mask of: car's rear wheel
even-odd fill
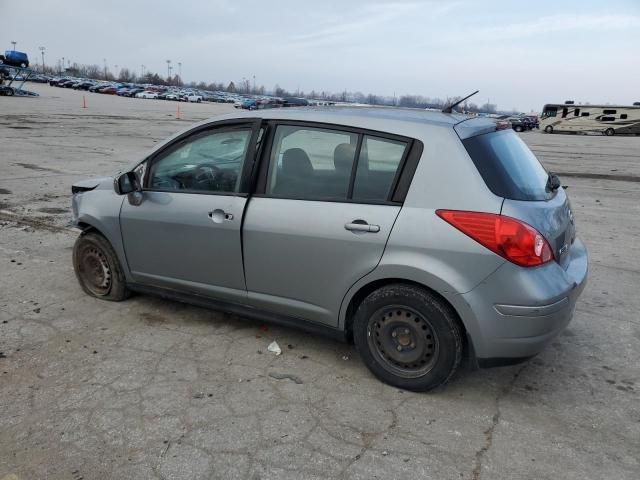
[[[12,96],[14,95],[14,91],[12,87],[6,87],[5,94],[7,96]]]
[[[553,126],[549,125],[546,127],[545,127],[544,131],[549,134],[553,133]]]
[[[613,128],[607,128],[604,133],[605,133],[606,136],[614,136],[615,134],[615,132]]]
[[[520,126],[515,126],[514,129],[516,132],[522,132],[523,130],[524,129]]]
[[[461,361],[463,348],[462,331],[457,315],[450,306],[434,295],[423,289],[411,285],[393,284],[378,289],[365,298],[359,306],[354,317],[353,328],[354,341],[363,360],[372,373],[384,382],[399,388],[416,391],[427,391],[446,383],[455,372]]]
[[[113,301],[120,301],[129,297],[130,293],[126,286],[124,275],[115,252],[109,242],[101,235],[95,232],[90,232],[79,236],[75,243],[73,253],[73,263],[75,272],[80,285],[87,294],[101,299]]]

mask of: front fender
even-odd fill
[[[109,241],[117,255],[127,281],[132,281],[125,255],[120,228],[119,220],[120,210],[125,197],[116,195],[113,189],[97,189],[75,194],[72,198],[72,207],[74,215],[74,223],[78,228],[85,230],[89,227],[95,228]]]

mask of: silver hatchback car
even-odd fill
[[[107,300],[124,300],[134,290],[332,335],[354,342],[366,365],[380,380],[404,389],[425,391],[445,383],[454,374],[465,353],[481,367],[516,363],[537,354],[568,324],[587,277],[587,252],[576,231],[569,201],[557,177],[547,172],[517,134],[491,120],[444,113],[376,108],[272,109],[217,117],[172,137],[118,176],[79,182],[72,187],[74,222],[82,231],[74,247],[73,261],[78,280],[88,294]]]

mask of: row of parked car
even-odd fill
[[[243,95],[226,92],[213,92],[194,89],[187,89],[154,85],[110,82],[103,82],[84,78],[60,77],[48,78],[49,85],[59,87],[105,94],[139,98],[181,101],[199,103],[205,101],[223,103],[233,103],[235,108],[251,110],[300,106],[307,106],[311,103],[303,98],[289,97],[283,98],[267,96]]]
[[[204,96],[192,90],[178,89],[172,89],[160,86],[99,82],[92,80],[72,78],[59,78],[56,77],[49,79],[49,85],[64,88],[69,88],[97,93],[139,98],[172,100],[198,103],[204,101]]]
[[[523,132],[534,129],[534,128],[539,129],[539,119],[537,115],[524,115],[514,116],[505,115],[497,117],[499,121],[508,122],[513,130],[519,132]]]

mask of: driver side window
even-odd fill
[[[148,180],[148,188],[154,190],[217,193],[235,193],[239,191],[242,169],[252,132],[251,128],[229,128],[204,132],[192,136],[170,148],[154,161],[150,168]]]

